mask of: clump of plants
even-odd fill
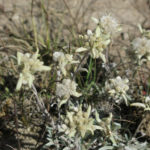
[[[142,109],[140,115],[142,119],[144,113],[150,110],[149,83],[149,73],[146,77],[144,70],[148,70],[148,66],[150,59],[150,31],[145,30],[140,26],[138,26],[141,33],[141,37],[135,37],[130,44],[125,50],[126,55],[129,59],[130,63],[123,67],[124,63],[116,61],[111,52],[115,50],[114,44],[117,36],[121,33],[123,26],[110,14],[98,18],[91,18],[95,27],[93,30],[89,29],[83,34],[76,33],[76,38],[70,41],[71,45],[69,48],[63,43],[64,45],[45,53],[42,51],[45,51],[51,47],[46,47],[45,40],[38,37],[35,23],[33,19],[34,33],[34,49],[30,50],[30,52],[18,51],[13,59],[14,64],[17,66],[17,78],[15,94],[18,95],[24,93],[34,95],[35,104],[38,112],[42,114],[40,117],[45,123],[47,133],[42,149],[73,150],[73,149],[82,150],[134,150],[143,148],[147,150],[149,149],[148,141],[141,142],[137,134],[140,130],[141,123],[137,125],[134,121],[135,129],[132,129],[132,119],[135,118],[134,114],[128,118],[125,117],[124,111],[129,110],[129,114],[134,111],[138,113],[138,108]],[[49,95],[47,104],[49,108],[48,110],[44,100],[46,95]],[[41,89],[39,84],[40,80],[47,85],[43,85],[44,89]],[[107,107],[104,109],[105,104],[112,107]],[[39,44],[43,41],[43,47]],[[145,135],[142,132],[142,139]],[[44,94],[40,94],[42,90]],[[130,57],[131,52],[133,57]]]

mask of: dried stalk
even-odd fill
[[[46,108],[45,107],[43,100],[39,97],[36,89],[34,85],[32,83],[32,89],[34,94],[36,98],[36,101],[40,110],[43,112],[44,116],[48,117],[49,119],[50,115]]]

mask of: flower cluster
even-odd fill
[[[108,16],[104,16],[99,20],[95,18],[93,18],[94,22],[97,23],[97,26],[94,32],[93,32],[90,30],[88,30],[86,35],[82,36],[79,36],[83,39],[85,44],[84,47],[81,47],[76,50],[76,52],[80,52],[89,51],[90,54],[92,58],[101,58],[105,64],[106,60],[105,55],[104,56],[103,51],[107,48],[111,41],[111,35],[116,32],[121,30],[120,26],[114,18],[109,15]]]
[[[143,38],[138,38],[134,39],[132,43],[133,49],[134,50],[138,60],[142,63],[142,62],[146,62],[148,60],[149,62],[150,58],[150,40],[145,37],[141,37]]]
[[[109,35],[105,34],[102,33],[100,28],[98,25],[94,33],[90,30],[87,31],[87,35],[86,35],[82,37],[85,41],[85,46],[83,47],[78,48],[76,51],[76,52],[80,52],[89,51],[92,58],[100,58],[104,61],[102,62],[106,62],[105,55],[103,53],[104,49],[107,48],[108,44],[109,46],[110,40]]]
[[[27,84],[30,88],[33,83],[34,79],[35,79],[34,74],[39,71],[49,71],[50,69],[50,67],[46,66],[43,65],[43,62],[38,59],[39,54],[38,53],[37,51],[36,53],[32,55],[28,53],[24,54],[23,54],[19,52],[18,51],[17,56],[18,65],[23,65],[23,68],[21,73],[20,74],[18,82],[16,88],[16,90],[20,90],[22,85],[26,85]]]
[[[69,99],[71,95],[72,96],[78,97],[82,95],[81,93],[76,92],[77,84],[76,82],[69,79],[63,79],[62,83],[57,83],[56,86],[56,95],[60,97],[62,97],[66,99]]]
[[[130,81],[127,79],[123,79],[119,76],[115,77],[117,78],[111,79],[110,80],[105,82],[105,89],[109,94],[109,95],[117,100],[116,102],[119,102],[122,97],[125,101],[126,105],[128,104],[127,99],[127,95],[126,93],[129,89],[128,82]]]
[[[71,54],[65,54],[62,52],[54,52],[53,55],[53,60],[56,62],[58,62],[58,68],[62,73],[65,77],[67,75],[67,71],[70,69],[71,65],[72,64],[76,64],[80,62],[73,59],[73,55]]]
[[[58,50],[48,56],[53,57],[51,66],[53,66],[53,72],[50,79],[50,84],[47,84],[50,92],[47,96],[46,90],[39,98],[36,89],[33,84],[36,72],[44,71],[48,71],[52,68],[45,66],[43,62],[38,59],[39,54],[37,52],[32,55],[28,53],[25,54],[18,52],[17,57],[19,68],[21,70],[19,79],[16,88],[18,91],[24,85],[32,86],[34,94],[40,109],[42,111],[43,115],[50,119],[49,140],[48,147],[58,145],[57,149],[62,149],[66,150],[71,149],[114,149],[111,147],[120,148],[118,143],[122,142],[125,149],[130,149],[139,143],[131,144],[133,143],[125,143],[126,138],[128,140],[127,136],[120,131],[121,123],[112,112],[116,112],[116,107],[114,107],[110,101],[118,107],[122,107],[121,102],[124,102],[126,106],[120,109],[128,108],[130,97],[136,101],[129,106],[141,107],[145,111],[150,110],[149,84],[148,82],[149,76],[144,77],[144,72],[147,68],[140,71],[135,68],[129,68],[129,64],[122,59],[122,55],[118,54],[120,59],[116,59],[116,55],[109,55],[109,49],[121,46],[117,43],[112,46],[114,37],[121,29],[117,20],[110,15],[100,17],[100,19],[92,18],[96,24],[96,27],[93,31],[88,29],[86,35],[80,35],[80,39],[71,46],[67,54],[67,49],[63,48],[64,51]],[[150,31],[144,30],[139,26],[142,36],[141,38],[135,38],[132,42],[132,48],[134,51],[137,59],[139,63],[150,61]],[[57,107],[56,111],[58,118],[50,115],[52,114],[46,109],[55,105]],[[136,74],[138,74],[138,84],[135,82],[129,83],[130,78],[126,78],[125,75],[129,77],[131,73],[136,79]],[[50,98],[50,104],[48,101],[46,108],[41,96],[45,95]],[[67,149],[64,145],[68,145],[68,138],[73,146]],[[121,61],[118,65],[112,60]],[[94,131],[96,135],[91,138],[87,135],[93,135]],[[124,71],[121,70],[121,65],[124,65]],[[121,77],[118,75],[122,74],[127,73]],[[86,73],[80,73],[80,71],[86,71]],[[132,65],[136,65],[135,60]],[[61,107],[64,103],[66,107]],[[136,90],[137,85],[140,88]],[[142,68],[138,65],[139,70]],[[52,100],[56,100],[54,104]],[[91,109],[91,106],[96,108]],[[100,132],[95,132],[97,129]],[[129,91],[129,84],[131,89]],[[91,146],[96,145],[95,148]],[[144,90],[145,93],[141,94]],[[101,58],[99,60],[93,60]],[[115,122],[116,118],[118,122]],[[145,68],[146,64],[143,65]],[[118,76],[113,76],[114,74]],[[136,96],[134,98],[135,92]],[[106,52],[107,58],[105,55]],[[66,134],[59,133],[61,132]]]
[[[57,83],[56,86],[56,96],[57,96],[62,99],[59,104],[59,107],[63,104],[67,102],[71,95],[72,96],[79,97],[83,94],[77,92],[76,90],[77,86],[77,83],[76,82],[69,79],[63,79],[62,83]]]
[[[74,137],[76,134],[80,134],[82,138],[85,137],[86,132],[89,131],[93,134],[96,129],[102,130],[102,128],[100,126],[94,125],[94,119],[92,118],[90,118],[91,110],[91,106],[89,106],[87,111],[85,113],[82,109],[82,105],[80,105],[80,107],[73,111],[69,112],[67,112],[67,115],[65,119],[65,124],[64,124],[60,127],[60,131],[66,132],[64,133],[70,136],[70,137]]]

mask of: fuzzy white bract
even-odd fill
[[[110,94],[110,96],[116,99],[116,102],[119,102],[120,98],[123,98],[125,101],[126,105],[128,105],[126,93],[129,89],[128,82],[129,84],[129,80],[127,79],[123,79],[119,76],[115,77],[117,78],[111,79],[110,80],[105,82],[105,87],[106,91]]]
[[[144,37],[140,38],[138,38],[134,39],[132,43],[133,47],[133,51],[134,50],[136,55],[138,59],[139,60],[144,61],[144,62],[148,60],[149,62],[150,58],[150,40]]]
[[[32,55],[28,53],[24,54],[19,52],[18,51],[17,56],[18,65],[23,65],[23,68],[21,73],[20,74],[18,82],[16,88],[16,90],[20,90],[22,85],[26,85],[27,84],[30,88],[33,83],[34,79],[35,79],[34,74],[39,71],[49,71],[51,68],[47,66],[44,66],[42,60],[41,62],[38,58],[39,55],[36,51],[36,53]]]

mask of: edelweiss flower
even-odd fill
[[[32,55],[28,53],[24,54],[23,54],[19,52],[18,51],[17,56],[18,65],[23,65],[23,69],[21,73],[20,72],[20,76],[16,87],[16,90],[20,90],[21,86],[24,84],[25,86],[27,83],[30,88],[34,80],[35,79],[34,74],[35,73],[38,71],[49,71],[50,69],[50,67],[46,66],[43,65],[43,62],[38,59],[38,55],[39,55],[36,51],[36,53]]]
[[[105,16],[104,16],[99,20],[95,18],[92,18],[93,20],[97,25],[95,32],[93,32],[90,30],[88,30],[86,35],[82,36],[79,36],[85,41],[85,45],[84,46],[77,49],[76,52],[80,52],[89,51],[89,54],[90,52],[92,58],[101,58],[105,64],[106,61],[105,56],[103,53],[103,52],[107,47],[110,44],[111,40],[111,36],[115,33],[121,30],[120,26],[114,18],[109,15]]]
[[[77,85],[78,84],[73,81],[69,79],[63,79],[62,83],[57,83],[56,86],[56,95],[60,97],[60,98],[64,97],[62,98],[69,99],[71,95],[72,96],[78,97],[82,95],[82,94],[77,92],[76,90],[77,86]]]
[[[87,36],[86,34],[83,38],[87,41],[85,43],[85,47],[81,47],[76,50],[76,52],[80,52],[89,51],[91,55],[91,57],[95,59],[96,58],[100,58],[105,62],[106,62],[105,55],[104,56],[103,52],[108,45],[109,45],[110,41],[110,36],[102,33],[102,32],[99,26],[98,25],[95,31],[95,33],[94,33],[90,30],[87,31]]]
[[[58,61],[59,67],[59,68],[65,77],[67,75],[67,71],[69,70],[71,66],[69,65],[79,63],[79,61],[77,61],[73,60],[73,55],[69,54],[65,54],[61,52],[56,52],[53,54],[53,58],[57,63]]]
[[[65,133],[71,137],[74,137],[77,133],[81,135],[82,139],[84,137],[87,131],[89,131],[93,134],[95,133],[93,132],[97,129],[101,130],[102,128],[96,125],[94,125],[94,119],[92,118],[90,118],[91,110],[91,106],[89,106],[87,111],[86,112],[82,111],[82,105],[80,105],[80,107],[75,111],[67,112],[67,115],[65,120],[65,124],[63,124],[61,128],[60,129],[60,130],[65,132]]]
[[[108,83],[106,80],[105,86],[106,92],[107,90],[110,95],[111,96],[117,99],[121,99],[119,98],[123,97],[127,105],[127,98],[126,93],[129,89],[128,82],[130,81],[127,79],[121,79],[121,77],[119,76],[114,79],[110,79]]]
[[[18,65],[19,65],[23,64],[25,68],[27,65],[29,69],[32,73],[34,73],[38,71],[49,71],[50,69],[50,67],[46,66],[43,65],[43,62],[38,59],[39,54],[38,53],[37,51],[36,53],[32,55],[28,53],[24,54],[23,54],[19,52],[17,54]]]
[[[132,43],[133,47],[133,48],[135,51],[135,53],[138,59],[140,60],[147,61],[145,60],[150,60],[150,40],[144,37],[140,38],[138,38],[134,39]]]

